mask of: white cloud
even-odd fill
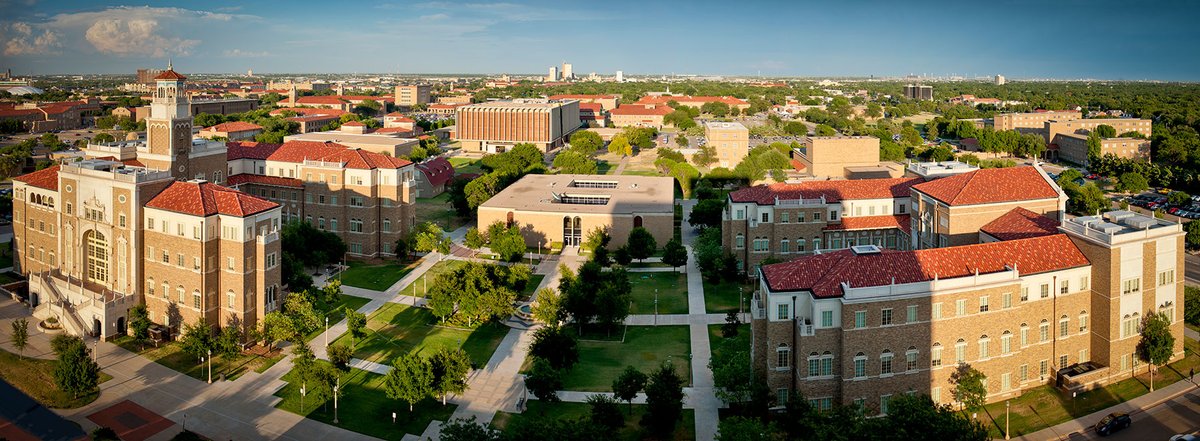
[[[226,57],[249,58],[266,57],[272,55],[268,52],[264,51],[260,52],[246,51],[234,48],[236,49],[225,50],[222,54]]]
[[[6,35],[4,39],[4,55],[9,56],[55,54],[55,48],[61,47],[60,35],[47,29],[39,29],[41,33],[36,33],[32,25],[22,22],[15,22],[8,25]]]
[[[162,57],[170,55],[188,55],[202,43],[198,35],[211,35],[217,23],[232,23],[236,20],[258,20],[255,16],[192,10],[180,8],[118,6],[100,10],[57,14],[40,24],[13,23],[7,26],[15,36],[6,38],[5,49],[6,54],[44,50],[62,45],[63,41],[77,46],[77,50],[122,56],[141,56]],[[47,29],[43,34],[35,38],[37,28]]]
[[[95,22],[86,31],[86,39],[93,47],[101,52],[122,55],[147,55],[155,57],[163,57],[169,54],[187,55],[201,41],[159,35],[157,31],[159,24],[157,20],[143,19],[103,19]]]

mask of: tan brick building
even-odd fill
[[[255,136],[263,132],[263,127],[256,124],[240,121],[234,121],[215,125],[211,127],[204,128],[197,134],[201,137],[208,138],[219,137],[229,141],[248,140],[253,140]]]
[[[648,230],[655,238],[660,247],[673,237],[674,223],[674,186],[671,178],[621,175],[542,175],[533,174],[525,176],[479,206],[477,226],[481,231],[496,222],[519,225],[528,246],[548,245],[553,242],[561,243],[566,247],[579,246],[589,232],[597,228],[607,229],[611,236],[610,248],[616,248],[625,244],[632,229],[639,226]]]
[[[909,245],[910,187],[924,181],[918,178],[810,181],[795,184],[776,184],[755,186],[730,193],[728,207],[722,215],[723,248],[734,253],[741,263],[740,268],[749,271],[768,258],[787,260],[821,251],[842,249],[857,245],[872,244],[891,249],[907,249]]]
[[[1151,141],[1147,139],[1141,139],[1129,137],[1122,138],[1104,138],[1100,140],[1101,146],[1100,157],[1110,154],[1127,159],[1138,159],[1149,161],[1151,153]],[[1058,158],[1077,164],[1084,165],[1088,163],[1088,135],[1070,133],[1072,134],[1060,134],[1056,136],[1054,144],[1049,147],[1056,148]]]
[[[735,108],[741,110],[747,110],[750,106],[748,101],[733,97],[727,96],[700,96],[678,95],[658,95],[660,96],[646,95],[633,104],[669,107],[669,103],[673,101],[681,105],[692,107],[699,109],[706,103],[714,102],[725,103],[731,108]]]
[[[794,150],[792,159],[797,162],[794,166],[802,173],[810,176],[844,178],[851,174],[846,168],[877,167],[880,163],[879,139],[872,136],[836,136],[830,137],[812,136],[805,139],[803,149]]]
[[[1113,127],[1117,135],[1129,132],[1139,132],[1148,139],[1152,136],[1152,121],[1148,119],[1126,118],[1105,118],[1098,119],[1052,120],[1044,123],[1044,128],[1047,144],[1058,143],[1062,135],[1071,134],[1078,134],[1087,135],[1101,125],[1107,125]]]
[[[993,118],[993,126],[995,131],[1016,130],[1026,133],[1035,133],[1044,135],[1044,124],[1049,121],[1056,120],[1073,120],[1082,118],[1081,112],[1074,110],[1059,110],[1055,111],[1045,110],[1040,110],[1035,112],[1019,113],[1008,113],[996,114]]]
[[[661,129],[666,126],[663,118],[674,110],[670,107],[665,105],[644,105],[629,104],[622,105],[610,111],[609,115],[614,126],[618,128],[631,127],[652,127]]]
[[[411,107],[420,104],[427,104],[431,102],[430,93],[432,87],[426,83],[421,85],[403,85],[395,86],[394,93],[394,99],[397,106]]]
[[[950,375],[961,364],[968,364],[986,375],[987,402],[1006,400],[1034,387],[1055,383],[1077,392],[1120,380],[1147,369],[1131,356],[1139,339],[1140,315],[1153,311],[1167,313],[1176,342],[1174,359],[1182,358],[1182,280],[1175,275],[1183,266],[1183,232],[1177,224],[1121,212],[1110,212],[1104,217],[1073,218],[1062,225],[1062,233],[1044,233],[1021,239],[916,251],[889,251],[866,247],[820,254],[761,268],[759,287],[752,300],[752,365],[758,381],[762,381],[782,399],[798,391],[815,406],[826,410],[834,404],[859,405],[869,414],[887,414],[889,398],[906,393],[928,394],[938,403],[953,403]]]
[[[1067,197],[1039,167],[1022,167],[983,169],[913,185],[911,200],[912,224],[911,249],[919,249],[963,245],[978,243],[980,228],[1018,207],[1059,220],[1063,218]]]
[[[714,148],[719,166],[732,169],[747,156],[749,149],[749,131],[743,124],[735,122],[723,122],[711,121],[705,123],[705,139],[706,145]]]
[[[563,146],[568,136],[581,126],[579,115],[579,102],[574,100],[523,99],[510,101],[496,101],[457,107],[455,139],[460,140],[463,150],[490,153],[500,153],[519,143],[531,143],[544,152]]]
[[[568,94],[566,95],[552,95],[547,98],[554,100],[577,100],[582,104],[591,103],[600,104],[603,111],[610,111],[618,107],[620,100],[620,95],[612,94],[595,94],[591,95],[585,94]]]

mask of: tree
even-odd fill
[[[1060,186],[1060,187],[1065,185],[1068,183],[1072,183],[1083,178],[1082,173],[1075,169],[1071,168],[1066,168],[1059,176],[1056,181]]]
[[[301,377],[306,377],[312,374],[313,369],[316,363],[315,355],[307,342],[302,341],[294,345],[292,350],[293,358],[293,364],[296,370],[300,373]]]
[[[273,347],[276,342],[293,340],[298,334],[291,319],[289,318],[280,311],[273,311],[264,315],[263,330],[262,334],[268,346]]]
[[[389,398],[406,401],[412,413],[414,404],[429,396],[432,390],[432,372],[428,361],[414,352],[397,358],[393,364],[393,368],[388,373],[385,378],[385,390]]]
[[[329,280],[321,290],[323,301],[327,303],[336,303],[343,293],[341,286],[343,282],[339,279]]]
[[[147,307],[143,304],[137,304],[129,311],[129,327],[132,332],[132,336],[137,340],[141,341],[149,338],[149,330],[152,322],[149,320]]]
[[[608,145],[608,152],[614,154],[619,154],[625,156],[629,156],[633,154],[632,146],[629,141],[625,136],[619,134],[614,136]]]
[[[115,137],[113,135],[106,133],[99,133],[92,138],[91,142],[99,144],[102,143],[110,143],[115,141]]]
[[[818,124],[814,130],[815,136],[836,136],[837,132],[834,128],[828,125],[824,124]]]
[[[1189,203],[1191,199],[1190,195],[1184,192],[1180,191],[1172,191],[1168,196],[1168,203],[1174,205],[1185,205]]]
[[[717,228],[721,226],[723,211],[726,205],[725,201],[717,199],[702,199],[693,207],[688,219],[688,222],[694,227]]]
[[[535,331],[529,350],[530,354],[545,360],[556,370],[563,370],[570,369],[579,359],[578,344],[575,338],[560,328],[545,327]]]
[[[1095,132],[1099,137],[1104,138],[1112,138],[1117,136],[1116,130],[1113,126],[1105,124],[1101,124],[1096,127]]]
[[[613,257],[614,261],[618,264],[623,266],[627,266],[632,262],[633,258],[627,245],[623,245],[613,252]]]
[[[690,142],[689,141],[689,140],[685,134],[679,134],[675,139],[677,145],[681,147],[688,147]]]
[[[720,419],[716,441],[774,441],[782,435],[779,428],[773,423],[763,421],[757,418],[738,416]]]
[[[19,351],[19,355],[23,358],[23,350],[27,347],[29,335],[28,332],[28,320],[24,317],[19,317],[11,323],[12,331],[10,338],[11,342],[15,348]]]
[[[1143,175],[1135,172],[1128,172],[1121,174],[1118,178],[1118,183],[1117,187],[1122,191],[1130,193],[1138,193],[1147,190],[1149,187],[1147,180]]]
[[[581,250],[594,251],[598,249],[607,247],[611,239],[607,228],[601,227],[596,227],[588,231],[583,242],[580,245]]]
[[[620,399],[629,403],[629,411],[632,412],[632,400],[645,388],[648,378],[645,374],[639,371],[632,366],[627,366],[623,372],[614,380],[611,386],[615,397]]]
[[[489,240],[489,247],[492,252],[496,254],[499,260],[512,262],[520,258],[526,249],[525,241],[523,235],[521,234],[519,226],[515,225],[508,227],[501,221],[497,221],[488,228],[487,236]]]
[[[955,371],[951,374],[950,381],[954,386],[953,395],[955,401],[962,403],[967,410],[976,410],[982,407],[985,403],[987,391],[984,385],[985,375],[966,363],[960,363]]]
[[[559,153],[555,158],[552,165],[559,170],[559,173],[570,174],[596,174],[598,169],[595,161],[588,156],[573,150],[567,150]]]
[[[1089,164],[1097,162],[1100,159],[1102,150],[1102,141],[1097,132],[1092,132],[1087,138],[1086,142],[1087,148],[1087,155]]]
[[[61,391],[71,393],[73,397],[78,397],[80,393],[86,393],[95,389],[99,383],[100,369],[97,363],[91,358],[90,353],[83,341],[77,337],[73,337],[63,347],[56,351],[57,360],[53,372],[55,383]]]
[[[649,231],[642,227],[635,227],[630,232],[627,244],[628,249],[631,257],[635,259],[642,260],[653,255],[657,248],[657,244],[655,239]]]
[[[925,439],[975,441],[989,440],[987,429],[980,423],[967,418],[947,405],[936,405],[928,395],[896,394],[889,401],[885,426],[891,438],[898,439]]]
[[[563,384],[560,372],[554,368],[547,360],[540,358],[535,358],[530,372],[525,378],[525,382],[526,388],[540,400],[544,402],[557,402],[560,400],[556,392],[562,388]]]
[[[208,351],[213,348],[212,331],[208,324],[198,319],[196,324],[192,325],[185,324],[183,336],[180,341],[181,349],[198,360],[207,355]]]
[[[432,393],[441,396],[443,405],[445,406],[448,394],[460,394],[468,390],[467,377],[471,368],[471,361],[469,355],[460,348],[447,348],[443,347],[436,352],[429,358],[430,370],[432,375],[431,386]]]
[[[439,438],[443,441],[501,441],[501,433],[485,425],[476,422],[476,418],[473,416],[468,419],[461,418],[448,421],[441,425]]]
[[[451,242],[439,225],[432,222],[424,222],[414,227],[409,236],[409,243],[412,250],[418,252],[428,253],[436,251],[446,255],[450,252]]]
[[[1172,318],[1161,312],[1147,314],[1143,320],[1141,338],[1137,347],[1138,358],[1150,364],[1151,378],[1151,385],[1150,390],[1154,391],[1153,382],[1154,366],[1161,366],[1167,364],[1174,352],[1175,337],[1171,334],[1170,326]]]
[[[344,373],[349,372],[349,364],[351,361],[353,354],[353,350],[349,345],[343,344],[333,344],[328,347],[327,354],[330,362],[340,371]]]
[[[1101,189],[1093,183],[1089,182],[1075,190],[1074,184],[1064,188],[1069,197],[1068,204],[1072,207],[1071,211],[1076,214],[1081,215],[1093,215],[1102,210],[1109,208],[1109,201],[1106,197]]]
[[[366,335],[365,329],[367,320],[365,314],[351,309],[347,307],[345,310],[345,315],[347,322],[347,326],[350,333],[356,343]]]
[[[739,328],[742,324],[738,315],[736,312],[731,311],[726,314],[725,322],[722,326],[722,336],[725,338],[732,338],[738,336]]]
[[[754,384],[751,360],[749,336],[743,336],[739,338],[727,338],[719,344],[718,350],[714,351],[709,363],[709,367],[713,374],[714,385],[717,389],[716,393],[719,398],[732,405],[740,405],[751,400]]]
[[[673,365],[669,363],[664,363],[649,376],[648,383],[645,389],[647,398],[646,402],[647,410],[641,422],[650,432],[664,438],[673,432],[682,414],[684,394],[683,389],[683,380],[676,372]]]
[[[1200,222],[1188,222],[1182,225],[1186,235],[1185,240],[1189,248],[1195,248],[1200,247]],[[1200,304],[1196,306],[1200,309]]]
[[[604,143],[601,137],[597,132],[589,130],[579,130],[572,134],[569,141],[572,149],[587,154],[596,152]]]
[[[486,239],[476,227],[470,227],[467,232],[464,241],[464,245],[469,248],[476,249],[482,248],[486,243]]]
[[[622,428],[625,423],[624,415],[619,410],[617,401],[613,397],[603,394],[592,394],[587,397],[587,402],[590,407],[590,422],[614,430]]]
[[[883,114],[882,107],[877,103],[872,102],[867,104],[865,115],[870,118],[880,118]],[[935,134],[930,136],[936,136]]]
[[[214,352],[223,356],[228,357],[234,356],[241,352],[242,333],[240,327],[235,324],[231,324],[222,328],[219,334],[212,344]]]
[[[686,265],[688,260],[688,257],[686,249],[679,240],[673,238],[664,245],[663,252],[663,262],[673,267],[678,267]]]

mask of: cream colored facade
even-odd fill
[[[592,229],[600,228],[607,229],[611,237],[610,248],[616,248],[625,244],[632,229],[639,226],[649,230],[660,247],[673,237],[674,221],[674,204],[673,183],[670,178],[614,175],[527,175],[487,201],[478,208],[477,228],[483,231],[496,221],[519,226],[528,246],[537,247],[559,242],[566,247],[578,247]]]
[[[368,133],[364,126],[347,125],[343,124],[339,129],[330,131],[303,133],[285,136],[284,141],[297,141],[330,142],[371,152],[384,154],[394,157],[408,156],[414,147],[419,145],[419,140],[415,138],[400,136],[396,133]]]
[[[1022,272],[1020,265],[958,277],[934,277],[910,283],[842,284],[835,295],[815,295],[811,289],[772,289],[782,281],[762,277],[752,302],[752,365],[757,381],[763,381],[781,400],[798,391],[816,407],[826,409],[835,404],[862,406],[868,415],[886,414],[889,398],[906,393],[928,394],[935,402],[955,405],[949,377],[962,362],[985,374],[988,403],[1012,398],[1038,386],[1058,384],[1078,393],[1146,372],[1147,366],[1134,358],[1140,315],[1150,311],[1167,313],[1176,339],[1172,361],[1183,357],[1182,289],[1183,233],[1177,224],[1146,218],[1129,218],[1132,213],[1116,212],[1106,218],[1075,218],[1063,224],[1064,234],[994,246],[1026,246],[1077,247],[1076,259],[1037,273]],[[990,258],[976,253],[975,246],[946,249],[938,256],[971,265]],[[888,267],[889,254],[854,261]]]
[[[1128,132],[1139,132],[1148,139],[1152,136],[1152,121],[1148,119],[1124,118],[1106,118],[1104,119],[1081,119],[1060,121],[1058,120],[1044,122],[1044,128],[1047,143],[1057,143],[1061,135],[1068,134],[1088,134],[1102,124],[1114,127],[1117,136]]]
[[[705,127],[705,135],[706,145],[713,147],[717,154],[717,161],[721,167],[734,168],[749,152],[749,130],[743,125],[736,122],[706,122]]]
[[[1051,111],[1020,113],[1008,113],[996,114],[993,119],[994,130],[998,131],[1028,129],[1032,132],[1040,132],[1046,122],[1054,120],[1073,120],[1082,118],[1082,112],[1073,110],[1063,110],[1061,111]]]
[[[571,133],[582,126],[579,117],[579,101],[569,100],[523,99],[510,101],[498,101],[461,106],[456,109],[456,139],[460,141],[464,151],[475,151],[487,153],[500,153],[520,143],[531,143],[544,152],[561,147]]]
[[[880,162],[879,139],[872,136],[851,136],[817,137],[806,137],[803,150],[797,150],[793,152],[793,158],[799,161],[806,169],[801,172],[811,176],[843,178],[848,176],[847,167],[873,167],[878,166]]]
[[[469,95],[453,95],[451,96],[439,96],[437,99],[437,103],[442,104],[472,104],[472,97]]]
[[[431,86],[426,84],[420,85],[400,85],[395,87],[395,105],[410,107],[420,104],[427,104],[431,102],[430,94]]]
[[[1130,138],[1107,138],[1101,139],[1101,157],[1109,154],[1128,159],[1138,159],[1149,161],[1151,152],[1151,141],[1147,139]],[[1088,154],[1087,135],[1077,134],[1061,134],[1056,137],[1059,159],[1082,165],[1088,163]]]

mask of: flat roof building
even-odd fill
[[[394,157],[408,156],[414,147],[420,144],[418,139],[405,136],[412,131],[393,132],[382,129],[384,133],[368,129],[360,122],[352,121],[343,124],[338,130],[304,133],[293,135],[289,135],[284,138],[285,142],[294,141],[330,142],[371,152],[384,154]]]
[[[395,87],[395,94],[394,99],[397,106],[411,107],[420,104],[427,104],[431,102],[430,94],[431,86],[427,84],[419,85],[400,85]]]
[[[856,167],[877,167],[880,163],[879,139],[872,136],[836,136],[832,137],[810,136],[805,139],[803,149],[793,149],[794,167],[802,173],[810,176],[843,178],[850,176],[847,168]]]
[[[924,178],[927,180],[971,172],[979,169],[979,167],[957,161],[945,161],[941,162],[910,162],[906,169],[906,174]]]
[[[632,229],[639,226],[647,229],[661,246],[673,237],[674,221],[674,183],[671,178],[621,175],[576,175],[570,174],[548,175],[531,174],[525,176],[478,207],[478,227],[481,231],[497,221],[520,227],[528,246],[548,245],[554,241],[568,247],[579,246],[589,232],[597,228],[607,229],[612,238],[609,246],[615,248],[625,244]]]
[[[460,106],[456,110],[456,139],[461,141],[463,150],[490,153],[499,153],[507,150],[519,143],[531,143],[544,152],[563,146],[569,135],[581,126],[578,100],[519,99],[508,101],[497,101]]]
[[[728,122],[710,121],[705,123],[705,139],[706,145],[711,147],[715,150],[719,166],[732,169],[747,156],[749,149],[749,130],[739,122]]]
[[[1110,154],[1121,158],[1132,159],[1150,160],[1151,148],[1151,141],[1147,139],[1141,139],[1129,137],[1120,137],[1116,138],[1101,138],[1101,142],[1100,157]],[[1076,164],[1085,165],[1089,164],[1088,155],[1088,135],[1071,133],[1073,134],[1060,134],[1056,136],[1055,141],[1050,147],[1052,152],[1057,152],[1058,158]]]
[[[910,84],[904,86],[903,93],[906,98],[917,100],[933,100],[933,90],[932,86],[922,85],[914,85]]]

